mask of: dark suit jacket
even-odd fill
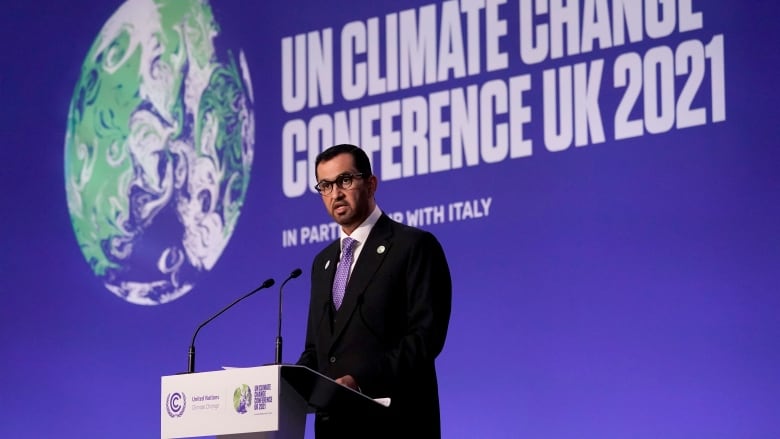
[[[314,258],[311,273],[311,295],[305,349],[298,362],[334,379],[349,374],[355,378],[363,393],[371,397],[391,397],[391,407],[379,418],[367,417],[333,411],[319,414],[316,421],[317,437],[396,437],[439,438],[440,434],[438,388],[434,360],[443,348],[451,311],[451,277],[442,247],[432,234],[396,222],[383,214],[375,225],[365,243],[350,278],[341,308],[335,312],[331,299],[331,290],[340,251],[339,239],[332,243]]]

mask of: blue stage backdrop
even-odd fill
[[[1,271],[4,305],[0,307],[0,436],[11,438],[152,438],[160,435],[160,377],[185,371],[189,341],[198,324],[269,277],[281,281],[298,266],[305,274],[285,286],[284,362],[295,362],[302,347],[312,256],[339,235],[314,189],[314,156],[333,143],[356,143],[368,151],[379,180],[377,203],[387,214],[437,234],[448,256],[454,280],[453,312],[446,346],[438,361],[444,438],[780,438],[780,295],[780,192],[778,134],[778,3],[769,1],[631,0],[289,1],[285,2],[146,0],[89,2],[47,0],[6,4],[0,22],[4,56],[0,76],[3,194]],[[197,338],[197,371],[273,362],[278,290],[274,287],[245,301],[204,328]]]

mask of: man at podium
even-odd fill
[[[436,438],[441,437],[438,391],[435,361],[445,342],[451,310],[451,279],[448,264],[441,245],[431,233],[395,222],[380,210],[375,199],[378,182],[365,152],[357,146],[341,144],[323,151],[316,159],[316,187],[330,216],[341,226],[340,238],[325,248],[314,258],[311,271],[311,291],[305,348],[298,362],[372,398],[390,397],[390,408],[373,413],[351,413],[337,408],[316,414],[315,429],[317,439],[354,437],[369,438],[399,437]]]

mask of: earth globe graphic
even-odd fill
[[[107,20],[86,56],[69,108],[64,157],[67,202],[73,228],[81,250],[92,271],[109,291],[131,303],[148,306],[170,302],[191,291],[199,276],[214,267],[234,231],[245,200],[253,158],[254,136],[253,94],[245,56],[239,49],[237,57],[231,51],[219,52],[215,42],[220,30],[207,1],[164,0],[128,0]]]

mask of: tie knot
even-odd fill
[[[354,248],[358,241],[354,239],[349,237],[345,237],[342,241],[342,253],[345,254],[352,254],[352,252]]]

